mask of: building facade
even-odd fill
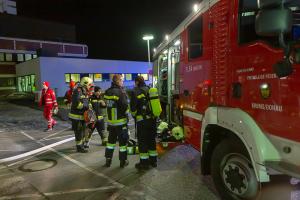
[[[152,80],[151,70],[153,66],[146,62],[125,61],[117,60],[85,59],[83,58],[69,58],[47,57],[39,57],[16,65],[16,80],[17,90],[20,92],[34,92],[38,93],[42,88],[42,82],[49,81],[52,88],[55,90],[58,97],[62,97],[68,89],[70,80],[77,82],[83,77],[87,76],[94,80],[95,85],[99,86],[104,90],[110,87],[112,78],[114,74],[122,74],[124,78],[124,86],[127,88],[134,88],[134,80],[137,75],[142,75],[146,81],[147,84],[151,84]]]

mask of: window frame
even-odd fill
[[[203,16],[201,15],[199,15],[194,21],[189,24],[187,28],[188,42],[188,60],[191,61],[196,60],[202,57],[204,52],[203,43],[204,40],[203,39],[204,33],[203,35],[204,31],[203,24],[204,19],[203,21]],[[196,57],[191,57],[191,29],[194,24],[199,23],[201,22],[201,32],[200,30],[201,36],[201,42],[199,46],[201,47],[200,50],[200,54]],[[198,21],[196,20],[200,20],[200,22]],[[194,33],[193,31],[192,33]],[[195,44],[194,42],[193,44]]]

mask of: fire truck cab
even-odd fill
[[[183,127],[186,141],[201,152],[201,170],[204,175],[212,175],[216,188],[223,199],[254,199],[259,192],[261,183],[270,181],[270,176],[274,171],[300,178],[300,63],[300,0],[202,0],[197,11],[189,15],[157,49],[154,58],[153,76],[157,78],[157,83],[164,112],[162,118],[170,123],[176,124]]]

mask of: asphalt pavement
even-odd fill
[[[135,155],[129,155],[130,165],[122,170],[119,166],[118,152],[115,153],[111,168],[104,167],[105,160],[104,156],[105,148],[101,144],[99,135],[94,133],[90,146],[89,154],[76,153],[73,131],[70,131],[70,122],[57,119],[58,124],[52,132],[43,132],[47,125],[46,121],[43,119],[41,111],[24,106],[20,106],[0,101],[0,200],[19,199],[53,199],[57,200],[64,199],[84,199],[91,200],[95,199],[124,200],[182,200],[212,200],[219,199],[210,176],[202,176],[200,172],[200,153],[188,145],[181,145],[161,153],[158,160],[158,167],[144,172],[139,172],[133,167],[139,158]],[[272,182],[263,184],[258,199],[287,200],[300,200],[300,181],[286,176],[279,175],[271,177]],[[130,130],[133,136],[133,123]]]

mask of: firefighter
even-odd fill
[[[135,87],[133,91],[133,94],[131,98],[130,106],[131,112],[136,121],[137,125],[136,124],[137,132],[138,144],[140,155],[140,162],[135,165],[138,170],[148,169],[150,164],[153,167],[157,167],[157,156],[155,134],[156,136],[156,119],[152,112],[153,112],[150,103],[149,90],[150,88],[146,86],[143,76],[138,76],[135,80]],[[160,103],[159,106],[160,108]]]
[[[43,106],[44,104],[44,112],[43,114],[48,123],[47,129],[45,129],[46,132],[51,131],[56,123],[56,121],[52,118],[53,112],[57,113],[58,111],[58,105],[56,99],[55,92],[48,86],[50,86],[49,82],[44,81],[43,84],[42,95],[39,104],[39,106]]]
[[[105,152],[106,162],[105,166],[110,168],[111,164],[114,150],[116,145],[116,141],[119,140],[119,153],[120,167],[122,168],[128,165],[129,163],[127,159],[127,143],[129,138],[127,126],[128,118],[127,116],[128,112],[128,99],[125,91],[123,88],[123,80],[122,76],[117,74],[113,76],[112,84],[110,88],[106,91],[104,97],[106,101],[108,122],[108,128],[107,128],[109,132],[108,141]]]
[[[89,97],[88,92],[92,85],[93,85],[93,80],[88,77],[83,77],[81,80],[80,84],[74,89],[72,97],[71,110],[69,114],[69,118],[71,119],[72,123],[72,127],[74,131],[75,135],[75,139],[77,152],[86,153],[88,152],[88,150],[84,148],[84,135],[86,126],[85,125],[84,116],[83,116],[85,111],[89,109],[91,106],[89,103]]]
[[[106,108],[106,106],[105,102],[103,98],[102,92],[100,87],[96,86],[94,89],[94,94],[90,97],[90,101],[93,109],[96,115],[97,119],[97,120],[94,125],[93,123],[89,124],[87,137],[86,140],[85,144],[85,148],[89,148],[89,142],[91,138],[92,134],[95,129],[97,129],[102,141],[102,145],[105,146],[107,142],[107,137],[105,136],[105,132],[104,113],[104,108]]]
[[[69,84],[69,89],[65,94],[64,98],[64,102],[68,107],[69,108],[72,101],[72,96],[73,90],[75,86],[75,83],[72,79]]]

